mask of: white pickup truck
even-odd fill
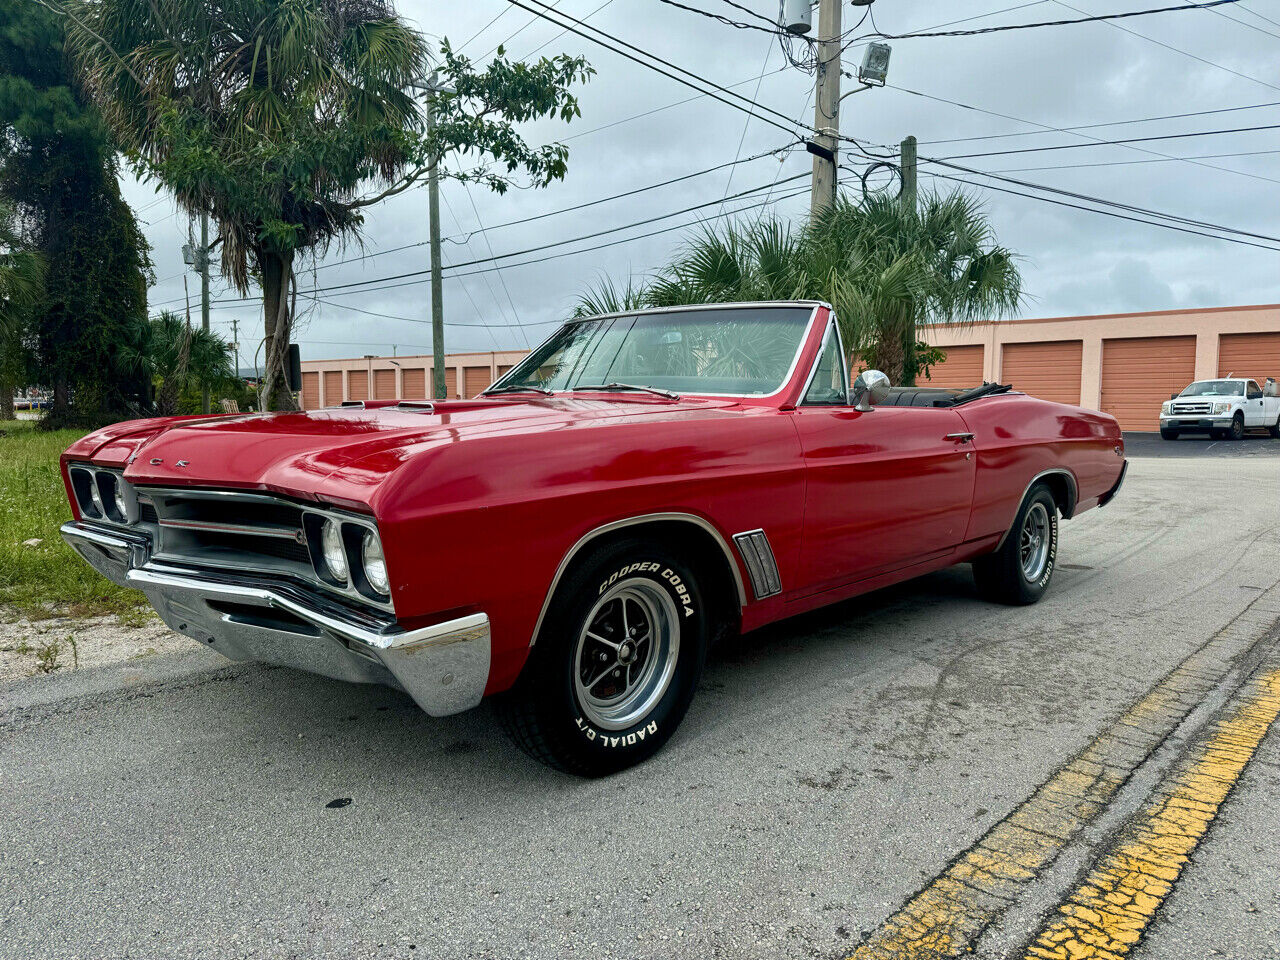
[[[1196,381],[1161,405],[1160,432],[1163,439],[1173,440],[1183,433],[1206,432],[1216,439],[1241,440],[1248,429],[1267,429],[1273,438],[1280,438],[1280,392],[1274,379],[1268,377],[1263,388],[1253,379],[1229,376],[1225,378]]]

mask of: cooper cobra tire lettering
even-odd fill
[[[1036,585],[1042,588],[1046,587],[1050,580],[1055,566],[1058,545],[1059,521],[1057,513],[1053,511],[1050,515],[1051,542],[1049,555],[1046,562],[1045,569],[1040,578],[1036,581]]]

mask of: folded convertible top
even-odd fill
[[[952,407],[961,405],[983,397],[1007,393],[1013,389],[1011,384],[985,383],[972,388],[958,389],[927,387],[897,387],[891,389],[888,397],[881,405],[894,406],[913,406]]]

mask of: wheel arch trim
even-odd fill
[[[1062,511],[1064,518],[1070,519],[1079,501],[1079,492],[1078,483],[1074,474],[1068,469],[1064,467],[1055,467],[1037,473],[1026,486],[1008,526],[1005,529],[993,552],[1002,548],[1017,518],[1017,512],[1026,501],[1028,495],[1037,483],[1049,476],[1061,476],[1066,479],[1068,490],[1068,509]]]
[[[530,649],[534,646],[557,589],[565,573],[581,551],[598,538],[630,527],[654,523],[673,522],[691,525],[710,535],[720,549],[731,573],[740,609],[746,607],[747,601],[742,574],[729,543],[717,528],[709,521],[701,516],[684,512],[657,512],[620,519],[597,526],[578,539],[562,558],[553,576],[529,641]]]

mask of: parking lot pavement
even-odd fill
[[[1196,818],[1158,851],[1168,890],[1143,889],[1140,917],[1121,916],[1115,934],[1139,937],[1137,957],[1271,956],[1280,926],[1280,838],[1276,831],[1277,741],[1259,685],[1273,662],[1280,608],[1280,481],[1270,460],[1137,458],[1115,503],[1066,523],[1053,588],[1034,608],[993,607],[974,598],[967,567],[944,572],[756,633],[714,653],[686,722],[664,751],[644,766],[602,781],[581,781],[543,769],[510,746],[488,708],[432,720],[396,691],[346,685],[281,669],[216,663],[206,651],[0,687],[0,957],[52,957],[819,957],[1036,956],[1036,937],[1066,915],[1086,879],[1139,831],[1157,828],[1154,800],[1190,790]],[[1270,495],[1188,497],[1189,483],[1211,491],[1242,484]],[[1246,727],[1222,727],[1247,708]]]
[[[1215,440],[1206,435],[1189,435],[1180,437],[1176,440],[1165,440],[1157,433],[1126,431],[1124,435],[1126,457],[1175,457],[1179,458],[1196,457],[1280,457],[1280,440],[1271,438],[1267,433],[1251,432],[1239,441]]]

